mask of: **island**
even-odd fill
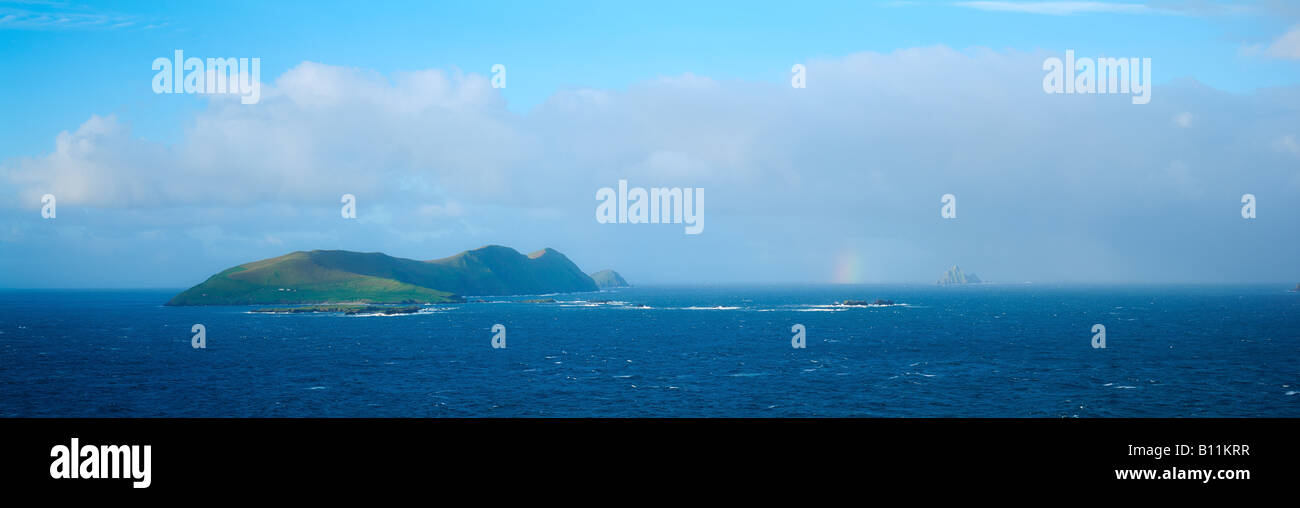
[[[954,265],[946,271],[942,278],[936,283],[939,285],[953,285],[976,284],[983,282],[973,273],[968,274],[963,272],[958,266]]]
[[[589,275],[595,282],[598,288],[604,289],[609,288],[621,288],[630,287],[626,280],[622,278],[620,274],[610,269],[606,269]]]
[[[597,282],[559,251],[547,248],[525,255],[509,247],[490,245],[444,258],[423,261],[396,257],[381,253],[365,253],[341,250],[299,251],[226,269],[175,296],[165,305],[174,306],[212,305],[272,305],[345,304],[350,305],[463,303],[466,296],[502,296],[597,291]]]

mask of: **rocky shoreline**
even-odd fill
[[[391,315],[416,314],[424,307],[420,306],[401,306],[350,304],[340,304],[338,305],[312,305],[293,307],[268,307],[251,310],[252,313],[281,314],[337,313],[348,315],[372,314]]]

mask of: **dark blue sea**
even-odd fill
[[[932,286],[844,285],[781,287],[649,287],[551,296],[557,303],[522,303],[523,297],[484,298],[487,302],[434,306],[419,314],[394,316],[270,315],[248,313],[251,307],[163,307],[176,290],[100,290],[0,291],[0,416],[125,417],[210,417],[469,417],[668,417],[691,416],[744,417],[864,416],[873,417],[1118,417],[1300,417],[1300,295],[1279,286],[1064,287],[1029,285]],[[840,300],[890,298],[901,305],[862,308],[833,305]],[[191,348],[193,324],[206,326],[206,349]],[[493,324],[506,326],[506,349],[491,348]],[[1106,326],[1106,349],[1092,348],[1093,324]],[[795,323],[806,328],[806,349],[790,347]]]

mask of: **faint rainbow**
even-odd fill
[[[847,248],[840,251],[836,256],[834,264],[834,272],[832,278],[833,282],[839,284],[850,284],[862,282],[863,275],[860,261],[860,257],[854,249]]]

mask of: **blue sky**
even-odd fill
[[[958,6],[959,2],[815,2],[805,5],[786,2],[408,2],[222,2],[215,7],[193,2],[20,3],[0,1],[0,9],[88,19],[81,29],[58,28],[59,22],[0,24],[0,59],[11,72],[0,84],[4,109],[14,120],[4,125],[0,156],[8,158],[47,148],[54,135],[84,121],[89,114],[114,114],[135,126],[136,134],[161,141],[175,141],[177,125],[206,102],[196,96],[155,97],[139,74],[147,63],[180,47],[193,55],[259,56],[264,78],[277,76],[303,60],[387,72],[449,67],[486,74],[494,63],[508,63],[510,84],[502,93],[513,111],[526,112],[560,89],[579,87],[618,89],[656,77],[692,73],[718,79],[785,81],[791,61],[940,44],[955,48],[1073,49],[1084,54],[1142,55],[1159,62],[1159,80],[1188,76],[1221,90],[1244,92],[1260,87],[1296,84],[1300,67],[1291,62],[1239,56],[1246,46],[1269,43],[1300,20],[1286,5],[1223,3],[1222,12],[1191,2],[1168,6],[1187,10],[1144,14],[1089,12],[1067,15],[1049,15]]]
[[[555,246],[590,271],[613,266],[635,282],[928,282],[952,262],[1003,281],[1211,282],[1296,280],[1297,223],[1297,85],[1300,69],[1300,7],[1291,2],[624,2],[178,2],[0,2],[0,119],[0,192],[9,197],[0,215],[10,226],[0,234],[0,287],[187,286],[224,267],[297,249],[348,248],[428,259],[493,242],[528,250]],[[624,177],[642,185],[701,186],[709,190],[708,231],[696,239],[660,228],[595,225],[590,194]],[[1084,55],[1151,58],[1156,89],[1152,105],[1124,108],[1100,98],[1049,97],[1037,89],[1042,59],[1068,50]],[[198,57],[259,57],[267,100],[238,110],[202,95],[154,95],[150,62],[177,49]],[[1095,178],[1083,166],[1044,167],[1044,149],[1113,152]],[[32,198],[69,181],[98,182],[91,191],[65,191],[56,225],[43,223]],[[363,217],[356,224],[336,222],[337,195],[361,188]],[[1234,215],[1243,192],[1268,196],[1267,214],[1245,224]],[[962,198],[960,224],[937,222],[938,196],[950,191]],[[891,223],[859,230],[847,217],[913,209]],[[306,100],[323,93],[366,94],[366,90],[389,90],[351,105]],[[789,95],[790,66],[810,66],[808,95]],[[1238,252],[1272,237],[1270,255],[1242,266]],[[493,63],[507,65],[507,88],[484,87]],[[1208,231],[1223,236],[1210,247],[1186,239]],[[187,195],[187,186],[204,180],[214,196]],[[1067,205],[1096,211],[1046,220]],[[433,142],[407,135],[412,128],[443,134]],[[1135,124],[1152,128],[1110,138]],[[1044,141],[1046,124],[1064,129]],[[755,202],[801,203],[773,208]]]

